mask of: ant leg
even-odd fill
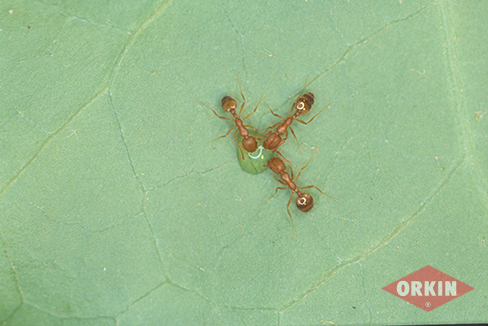
[[[267,198],[265,198],[265,200],[269,200],[271,199],[277,194],[278,190],[278,189],[283,190],[290,189],[287,187],[277,187],[275,190],[275,192],[271,197]],[[276,181],[280,181],[280,182],[282,181],[278,180]]]
[[[243,125],[246,127],[252,129],[257,132],[257,129],[254,127],[250,125]]]
[[[290,177],[292,181],[293,179],[294,174],[293,169],[290,162],[288,162],[290,169]]]
[[[273,115],[279,118],[283,121],[284,121],[284,117],[283,119],[280,115],[274,113],[273,111],[267,103],[263,101],[263,102],[268,108],[272,115]]]
[[[215,139],[211,142],[210,141],[209,145],[216,141],[217,140],[221,138],[223,138],[227,137],[230,133],[236,126],[233,126],[226,134]]]
[[[274,175],[272,175],[275,180],[285,185],[287,184],[283,183],[283,181],[279,179],[273,174]]]
[[[287,138],[283,139],[282,139],[280,143],[274,148],[272,152],[274,153],[278,151],[276,150],[284,143]]]
[[[238,144],[238,147],[241,153],[242,159],[243,160],[245,160],[245,156],[244,156],[242,148],[243,148],[241,144]]]
[[[256,137],[255,136],[256,140],[262,141],[266,140],[266,138],[274,132],[271,131],[265,134],[262,134],[261,132],[261,136],[263,137]]]
[[[196,102],[205,107],[211,110],[217,117],[221,119],[234,121],[233,119],[226,117],[221,116],[219,115],[212,109],[206,105],[198,101],[196,101]]]
[[[262,100],[266,94],[263,94],[262,98],[260,100],[254,110],[243,119],[241,120],[244,121],[248,118],[255,113],[259,105],[262,101]]]
[[[278,122],[273,125],[267,128],[261,132],[264,136],[267,136],[271,134],[272,132],[273,134],[273,130],[271,130],[273,129],[280,124],[282,123],[280,122]],[[265,133],[265,132],[267,129],[271,129],[269,132]]]
[[[315,153],[313,157],[308,161],[306,165],[302,167],[298,173],[298,174],[295,180],[294,179],[295,183],[298,179],[301,173],[309,164],[315,157],[318,153]]]
[[[294,226],[293,220],[291,214],[289,210],[289,206],[291,202],[291,200],[293,196],[293,192],[292,190],[290,198],[287,205],[287,210],[290,218],[293,231],[294,239],[296,239],[295,227]]]
[[[237,128],[234,134],[234,141],[237,142],[237,134],[239,130],[238,128]]]
[[[282,154],[281,152],[277,151],[275,152],[280,155],[283,159],[285,162],[286,163],[291,166],[291,162],[286,159]],[[293,180],[293,177],[292,178]]]
[[[300,190],[303,189],[314,188],[318,190],[318,191],[324,195],[325,195],[330,198],[339,203],[341,203],[340,201],[329,195],[323,192],[317,187],[313,185],[309,185],[311,186],[301,187],[300,186]]]
[[[303,153],[303,149],[301,147],[299,143],[292,127],[290,126],[289,128],[296,141],[298,146],[302,153]]]
[[[243,108],[246,101],[244,96],[242,90],[240,79],[240,73],[238,73],[238,80],[240,91],[240,93],[243,99],[243,103],[242,104],[239,112],[239,116],[240,116]]]
[[[286,137],[282,138],[283,142],[287,140],[288,136],[288,129],[286,129],[285,132],[285,136]]]
[[[238,116],[240,117],[242,111],[245,104],[245,102],[244,100],[239,111]]]
[[[303,122],[305,121],[298,119],[294,119],[301,123],[307,125],[317,116],[321,113],[327,109],[331,107],[331,105],[328,106],[324,108],[310,119],[308,122]]]

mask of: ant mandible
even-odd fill
[[[316,153],[309,161],[306,165],[302,167],[298,173],[297,177],[293,181],[293,170],[290,165],[291,176],[285,171],[286,167],[282,160],[278,157],[274,157],[270,159],[265,167],[269,167],[273,172],[280,175],[281,180],[280,180],[273,176],[276,180],[286,187],[277,187],[274,194],[269,199],[271,199],[278,191],[278,189],[283,190],[290,189],[291,195],[287,205],[287,209],[291,222],[293,231],[294,239],[296,236],[295,229],[291,213],[290,214],[289,206],[294,192],[297,194],[296,205],[299,210],[303,212],[309,212],[313,208],[314,204],[313,198],[310,194],[301,192],[300,189],[314,188],[324,195],[340,203],[340,201],[326,194],[314,185],[303,187],[299,187],[295,184],[301,173],[308,165],[311,161],[318,154]]]
[[[268,105],[268,108],[273,115],[279,118],[284,122],[279,122],[266,129],[272,129],[277,126],[276,132],[271,131],[264,135],[268,138],[264,139],[263,147],[274,152],[283,144],[288,137],[288,126],[292,133],[301,151],[303,151],[290,124],[295,120],[306,125],[312,121],[315,117],[326,109],[330,107],[330,105],[320,111],[307,122],[297,118],[301,115],[308,113],[314,103],[314,97],[313,93],[309,92],[304,95],[303,90],[298,99],[294,103],[287,118],[284,118],[277,114],[276,115]],[[292,116],[293,108],[297,111]],[[284,139],[280,138],[284,134],[286,134]]]
[[[232,120],[235,124],[226,134],[217,138],[208,144],[210,144],[217,140],[228,136],[234,128],[238,127],[237,128],[234,135],[234,141],[237,142],[236,137],[238,131],[242,138],[242,145],[238,143],[238,147],[241,153],[243,161],[245,158],[242,149],[243,147],[247,152],[252,153],[257,150],[257,141],[255,137],[249,135],[249,131],[246,127],[250,128],[256,131],[256,129],[249,125],[244,125],[244,121],[255,113],[259,105],[266,94],[263,95],[258,104],[252,112],[242,119],[240,117],[242,111],[246,101],[242,91],[240,80],[240,74],[238,77],[240,93],[243,99],[243,102],[240,109],[238,114],[236,113],[237,103],[233,98],[229,96],[225,96],[221,101],[222,109],[232,115],[233,119],[226,117],[221,116],[217,114],[214,110],[209,107],[198,101],[197,102],[211,110],[218,118],[226,120]]]

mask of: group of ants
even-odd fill
[[[242,119],[240,117],[246,101],[243,95],[239,77],[239,85],[240,91],[243,101],[238,114],[236,113],[237,103],[232,97],[228,96],[223,97],[221,101],[222,109],[226,112],[231,114],[233,118],[230,118],[218,115],[214,110],[202,103],[198,102],[212,111],[218,118],[233,121],[235,125],[225,134],[215,139],[212,143],[218,139],[226,137],[237,127],[234,137],[243,159],[246,160],[242,148],[251,154],[258,149],[258,145],[257,141],[263,141],[263,148],[280,155],[281,157],[271,157],[263,167],[269,168],[275,173],[279,175],[280,179],[273,177],[285,187],[277,187],[274,194],[269,199],[276,195],[279,189],[282,190],[290,189],[291,195],[287,205],[287,209],[291,222],[294,238],[296,238],[295,229],[289,207],[294,193],[297,193],[296,205],[299,210],[303,212],[308,212],[313,208],[314,202],[312,196],[307,193],[303,193],[301,189],[315,188],[321,193],[340,203],[340,201],[326,194],[314,185],[299,187],[295,184],[301,173],[308,165],[317,154],[317,152],[300,170],[295,178],[291,164],[277,149],[288,139],[288,128],[298,143],[296,136],[291,126],[292,122],[296,120],[301,123],[307,125],[319,114],[331,106],[330,105],[319,112],[307,122],[299,119],[300,116],[308,113],[311,109],[314,102],[314,95],[310,92],[303,94],[307,85],[294,103],[290,112],[286,118],[274,113],[272,109],[265,103],[272,115],[280,118],[282,122],[279,122],[267,128],[261,133],[261,137],[255,137],[250,135],[248,128],[255,130],[257,129],[249,125],[245,125],[243,122],[255,113],[260,103],[263,102],[264,95],[254,110]],[[242,144],[238,143],[236,137],[238,131],[242,139]],[[286,167],[283,159],[290,167],[290,171],[291,175],[285,171]]]

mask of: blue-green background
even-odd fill
[[[488,170],[488,62],[488,1],[417,1],[401,0],[379,1],[133,1],[6,1],[0,4],[0,325],[357,325],[486,321],[488,308],[487,290]],[[301,186],[313,184],[341,201],[340,205],[313,190],[315,209],[305,215],[291,206],[298,238],[294,240],[286,208],[289,193],[281,190],[272,200],[266,200],[278,185],[268,172],[253,176],[240,170],[232,137],[207,144],[233,126],[197,104],[197,100],[217,109],[224,94],[239,98],[238,73],[247,102],[246,115],[266,92],[266,101],[279,115],[285,115],[309,78],[308,90],[315,93],[315,110],[332,105],[308,126],[294,126],[304,154],[292,138],[279,149],[298,169],[319,152],[298,180]],[[427,264],[470,285],[476,289],[428,313],[380,289]],[[248,121],[261,130],[277,121],[263,105]]]

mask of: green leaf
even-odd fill
[[[274,1],[193,2],[189,1],[6,1],[0,2],[0,282],[0,324],[5,325],[145,325],[163,324],[252,325],[347,325],[480,322],[486,317],[488,205],[488,122],[487,3],[483,1]],[[217,108],[224,94],[239,99],[238,73],[247,103],[257,103],[265,92],[267,104],[278,114],[286,117],[295,98],[305,88],[315,94],[314,111],[332,105],[308,125],[292,125],[304,154],[291,138],[279,149],[297,171],[317,152],[296,183],[300,187],[314,185],[342,202],[335,202],[311,188],[316,206],[305,214],[290,204],[297,237],[293,234],[286,208],[291,192],[281,191],[268,201],[278,184],[270,171],[252,175],[241,170],[232,136],[207,144],[233,126],[231,121],[221,121],[195,101]],[[380,289],[428,264],[476,289],[428,313]],[[246,122],[261,131],[278,120],[262,105]]]

